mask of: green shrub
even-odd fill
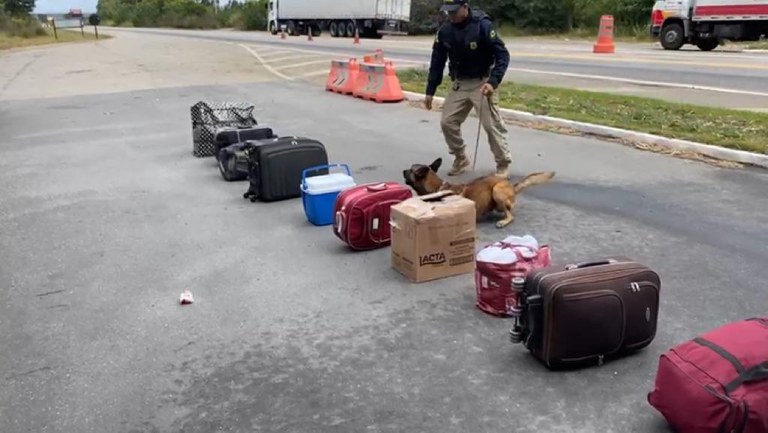
[[[46,31],[38,20],[30,16],[12,18],[0,11],[0,31],[10,37],[32,38],[38,36],[43,36],[48,35]]]
[[[109,22],[119,26],[152,27],[169,27],[203,29],[208,28],[218,28],[220,23],[212,8],[194,0],[142,0],[138,2],[134,0],[99,0],[97,4],[97,10],[104,22]]]
[[[266,1],[262,0],[254,0],[241,5],[233,10],[231,17],[231,25],[236,28],[242,30],[266,30],[268,16],[267,14]]]

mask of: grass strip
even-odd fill
[[[657,99],[580,90],[505,82],[499,88],[500,107],[566,119],[609,126],[641,132],[763,154],[768,154],[768,114],[721,108],[713,108],[665,101]],[[421,69],[402,69],[397,71],[403,90],[424,94],[427,72]],[[450,80],[446,77],[437,92],[436,96],[446,96]]]
[[[86,32],[84,38],[79,29],[76,31],[59,29],[57,32],[58,39],[57,41],[51,29],[46,29],[47,34],[28,37],[14,36],[10,36],[4,32],[0,31],[0,50],[51,44],[92,41],[96,40],[95,34]],[[109,39],[111,36],[106,35],[99,33],[99,40],[104,39]]]

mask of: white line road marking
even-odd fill
[[[706,86],[678,83],[640,80],[606,76],[585,74],[562,72],[538,70],[521,68],[508,68],[509,71],[513,71],[537,74],[545,74],[559,76],[588,79],[620,82],[630,84],[658,87],[679,88],[685,89],[737,94],[755,96],[768,97],[768,93]]]
[[[260,49],[262,55],[270,55],[279,53],[283,53],[288,52],[282,47],[265,46]]]
[[[263,58],[268,59],[272,57],[277,57],[283,55],[289,54],[291,51],[289,51],[282,49],[274,51],[270,51],[264,52],[265,48],[263,47],[258,47],[259,51],[260,51]]]
[[[261,64],[263,66],[268,70],[274,74],[286,80],[291,81],[294,79],[276,70],[272,67],[266,63],[265,63],[263,59],[257,52],[253,50],[249,47],[243,44],[238,44],[243,48],[250,52]]]
[[[349,58],[356,57],[362,59],[361,55],[352,54],[348,53],[332,52],[305,49],[297,48],[285,48],[288,50],[299,52],[304,52],[319,55],[337,56],[338,57],[345,60]],[[396,63],[400,63],[415,64],[420,65],[429,63],[428,59],[424,61],[418,61],[403,59],[395,58],[391,58],[387,56],[385,50],[384,54],[385,60],[392,61]],[[259,48],[263,47],[267,47],[270,45],[253,45]],[[370,53],[373,54],[373,49]]]
[[[300,67],[318,64],[330,64],[330,60],[326,59],[321,60],[311,61],[301,63],[285,65],[276,67],[275,69],[280,70],[281,70]]]
[[[562,72],[520,68],[513,68],[507,70],[535,74],[541,74],[595,80],[619,82],[629,84],[658,87],[675,88],[755,96],[768,97],[768,93],[689,84],[655,81],[640,80],[608,76]],[[260,55],[247,46],[240,44],[240,46],[248,50],[263,66],[276,75],[288,80],[294,80],[282,73],[277,69],[285,69],[319,63],[323,63],[327,61],[315,61],[282,66],[276,68],[268,65]],[[311,53],[317,55],[325,54],[332,56],[356,57],[347,53],[318,52],[320,51],[293,48],[289,48],[290,51]],[[403,63],[415,65],[428,65],[427,61],[416,61],[403,59],[387,58],[385,53],[385,58],[396,63]],[[300,75],[303,77],[310,77],[324,74],[328,71],[319,70]],[[396,70],[403,65],[395,65]],[[279,61],[277,58],[270,61]]]
[[[301,54],[303,55],[298,55],[288,56],[276,58],[268,58],[267,60],[272,63],[290,60],[302,59],[306,59],[307,57],[308,56]]]

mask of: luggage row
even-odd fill
[[[551,246],[539,244],[533,236],[510,236],[476,250],[476,226],[474,202],[449,192],[417,197],[407,185],[389,180],[357,185],[347,164],[330,162],[324,145],[319,140],[300,136],[281,136],[242,113],[229,123],[220,120],[202,134],[194,119],[194,111],[211,106],[202,102],[193,107],[193,137],[208,137],[204,147],[196,140],[193,152],[197,156],[216,156],[222,177],[228,181],[249,181],[244,198],[266,202],[300,198],[307,221],[317,226],[331,226],[336,237],[358,252],[391,246],[391,266],[414,283],[461,275],[473,274],[477,308],[485,313],[512,321],[509,338],[512,344],[520,344],[549,370],[568,369],[604,364],[646,348],[655,339],[661,298],[661,278],[653,269],[628,257],[604,257],[564,266],[553,264]],[[660,356],[653,389],[647,394],[648,403],[662,414],[677,433],[707,433],[711,432],[768,433],[768,316],[731,322],[669,349]]]

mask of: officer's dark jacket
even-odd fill
[[[501,83],[509,64],[509,54],[502,40],[498,37],[497,33],[489,16],[480,10],[470,10],[470,14],[467,20],[460,24],[454,24],[449,21],[444,23],[439,29],[433,46],[426,95],[433,95],[442,81],[446,60],[450,59],[449,72],[451,79],[464,78],[478,78],[489,77],[487,81],[495,88]]]

